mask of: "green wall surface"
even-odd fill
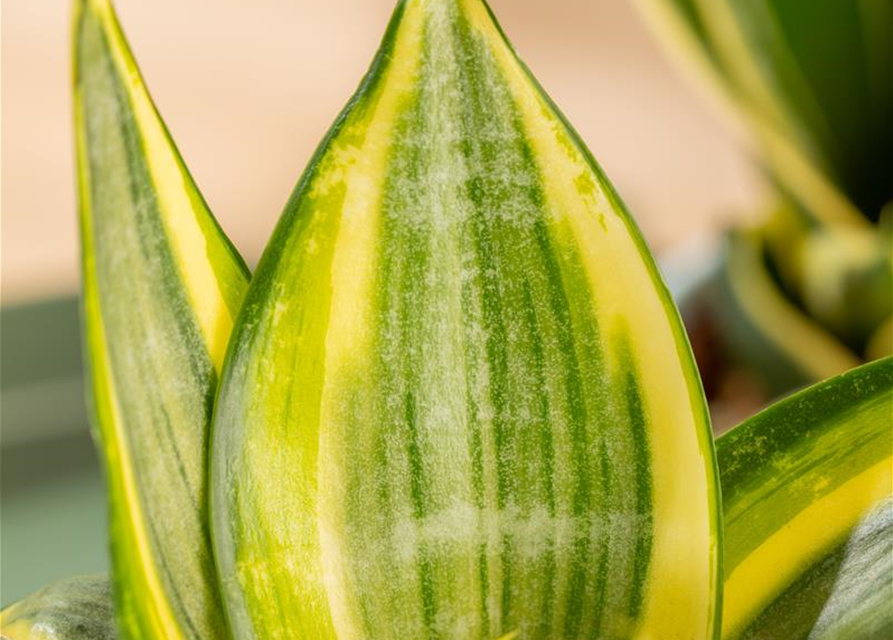
[[[90,436],[83,399],[78,310],[75,298],[21,306],[5,307],[0,311],[0,500],[0,605],[5,606],[50,582],[76,574],[100,572],[107,570],[106,513],[103,481]]]

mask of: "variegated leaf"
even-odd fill
[[[216,582],[207,527],[206,472],[207,437],[217,380],[233,323],[249,280],[246,267],[213,218],[189,174],[151,100],[108,0],[78,0],[74,19],[75,111],[81,209],[84,338],[91,382],[92,421],[105,462],[109,494],[114,587],[123,638],[202,639],[225,638],[227,634]]]
[[[886,203],[893,199],[890,178],[893,167],[893,60],[889,44],[893,38],[893,0],[863,0],[851,2],[832,0],[640,0],[658,31],[663,33],[721,96],[729,108],[739,113],[759,141],[761,156],[786,189],[814,219],[826,224],[865,225],[866,219],[876,221]]]
[[[725,525],[723,637],[729,639],[872,638],[876,635],[828,635],[828,629],[889,628],[893,621],[888,595],[885,606],[871,601],[891,592],[890,558],[893,455],[893,358],[888,357],[817,385],[767,409],[718,439],[717,449],[722,481]]]
[[[0,637],[9,640],[113,640],[117,638],[112,597],[108,578],[102,575],[73,578],[55,583],[8,607],[0,613]]]
[[[320,147],[294,193],[249,290],[224,373],[212,440],[212,534],[232,630],[240,638],[500,638],[712,638],[718,622],[718,501],[709,424],[700,384],[676,310],[635,225],[581,141],[516,56],[481,0],[407,0],[400,2],[371,71]]]

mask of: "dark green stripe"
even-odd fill
[[[464,100],[464,108],[458,116],[462,124],[462,150],[468,172],[467,197],[473,207],[469,229],[479,280],[478,296],[485,336],[486,366],[490,403],[495,409],[494,421],[497,486],[497,508],[501,513],[508,508],[510,500],[521,498],[522,517],[524,508],[518,463],[522,455],[523,437],[513,413],[516,409],[509,369],[512,364],[529,367],[517,350],[529,341],[529,336],[509,335],[508,326],[518,317],[523,318],[534,311],[523,303],[528,285],[515,257],[530,246],[526,225],[508,218],[512,206],[523,213],[528,209],[542,210],[535,179],[528,185],[501,184],[496,178],[511,167],[518,172],[517,178],[532,175],[522,167],[523,142],[517,135],[517,115],[512,111],[508,120],[499,121],[500,113],[494,113],[495,104],[505,110],[512,102],[502,81],[488,85],[487,78],[496,74],[493,61],[488,59],[487,45],[479,40],[465,20],[460,18],[454,22],[453,40],[457,50],[454,55],[459,64],[459,83]],[[494,636],[516,627],[518,590],[514,557],[519,551],[510,531],[502,534],[501,628],[491,630]],[[546,403],[545,390],[532,385],[528,392],[535,405]],[[528,480],[537,484],[541,478],[533,477]],[[484,137],[481,132],[490,132],[491,139]],[[537,378],[534,363],[533,380]]]
[[[651,555],[653,519],[652,510],[652,480],[650,466],[650,453],[648,425],[634,359],[632,355],[629,336],[619,339],[621,368],[629,418],[632,429],[632,446],[634,451],[635,487],[635,513],[639,521],[635,532],[634,561],[635,572],[629,603],[629,616],[634,619],[639,615],[643,602],[643,597]]]
[[[556,514],[556,507],[553,482],[554,478],[554,461],[553,438],[549,417],[549,400],[544,392],[534,399],[535,413],[535,423],[540,440],[540,455],[543,466],[542,480],[545,485],[545,497],[549,515],[554,518]],[[525,308],[524,319],[525,329],[530,337],[532,350],[533,388],[545,390],[547,386],[544,369],[545,365],[544,360],[543,347],[536,318],[535,309],[529,283],[524,282],[524,302]],[[545,591],[549,593],[553,592],[556,568],[555,563],[555,551],[553,547],[548,553],[549,557],[542,579]],[[539,617],[539,622],[543,630],[547,631],[551,628],[552,620],[553,598],[545,598],[542,602]]]

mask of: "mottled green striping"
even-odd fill
[[[130,458],[159,576],[188,638],[213,638],[225,634],[219,599],[214,588],[214,568],[207,536],[204,468],[207,424],[210,420],[216,376],[180,278],[158,208],[154,186],[147,167],[142,139],[101,23],[92,10],[80,13],[78,60],[85,134],[90,141],[87,154],[96,277],[107,350],[121,419],[127,425],[122,455]],[[137,598],[119,578],[116,592],[128,636],[141,637]],[[120,519],[129,517],[125,506],[112,502],[112,527],[121,527]],[[129,571],[116,551],[116,571]],[[121,542],[113,539],[113,552]]]
[[[487,50],[488,44],[472,33],[464,19],[455,21],[456,58],[468,64],[458,64],[460,85],[465,101],[459,118],[464,128],[462,151],[469,168],[466,188],[472,209],[469,233],[478,280],[478,296],[487,357],[480,376],[489,382],[490,406],[498,408],[494,417],[498,486],[496,507],[500,512],[519,506],[528,518],[531,511],[541,507],[550,519],[556,516],[554,475],[555,456],[551,422],[548,418],[551,403],[545,369],[554,368],[558,357],[566,360],[553,373],[566,381],[565,401],[571,415],[572,445],[577,463],[586,446],[585,409],[581,407],[579,371],[571,340],[566,295],[547,226],[540,184],[541,179],[504,85]],[[501,558],[503,575],[500,618],[504,629],[516,628],[512,607],[526,599],[512,588],[519,582],[513,556],[517,542],[509,532],[503,532],[503,543],[508,550]],[[541,564],[532,570],[540,574],[540,614],[531,633],[548,633],[552,616],[553,598],[541,596],[552,591],[556,577],[555,550],[546,548]],[[573,493],[573,515],[580,517],[588,503],[588,473],[579,473]],[[549,359],[540,332],[551,340]],[[530,497],[531,504],[513,504],[519,496]],[[531,287],[546,298],[533,300]],[[501,105],[500,113],[492,114],[493,105]],[[591,314],[586,298],[581,306]],[[534,433],[526,436],[525,427]]]
[[[632,637],[681,619],[707,637],[714,600],[708,559],[693,578],[697,557],[675,567],[666,545],[651,550],[653,515],[681,522],[679,491],[700,490],[673,484],[675,446],[652,452],[649,439],[679,422],[704,429],[705,450],[680,437],[687,465],[711,461],[699,400],[673,313],[656,350],[634,344],[649,332],[633,313],[673,311],[637,235],[608,186],[533,83],[515,65],[481,3],[452,0],[402,1],[369,76],[320,148],[298,186],[260,266],[234,336],[214,420],[212,468],[212,527],[229,618],[239,638],[399,639],[410,638],[491,640],[517,631],[522,640]],[[675,589],[685,589],[686,612],[668,611],[650,574],[659,570]],[[670,489],[652,500],[652,456],[662,455]],[[637,286],[631,300],[600,271],[612,267]],[[643,388],[666,371],[671,393]],[[691,533],[706,543],[712,523],[696,522]]]
[[[365,424],[375,453],[370,466],[356,460],[347,479],[348,518],[357,527],[345,542],[345,556],[357,559],[356,575],[367,573],[370,557],[393,585],[406,572],[415,573],[414,587],[395,599],[392,592],[359,586],[360,608],[375,614],[363,617],[369,637],[396,637],[403,632],[423,637],[452,637],[449,626],[474,617],[473,627],[490,637],[520,627],[528,637],[589,637],[599,619],[585,619],[575,604],[603,594],[591,586],[593,569],[612,543],[631,569],[641,570],[639,588],[645,577],[639,545],[624,541],[641,523],[610,523],[611,513],[638,512],[641,490],[614,487],[612,505],[599,483],[611,408],[590,411],[583,397],[609,398],[589,287],[568,287],[565,281],[580,270],[573,246],[561,246],[540,192],[540,176],[507,92],[484,43],[461,18],[434,14],[428,20],[451,20],[455,31],[428,26],[418,96],[399,122],[386,182],[379,258],[377,262],[376,361],[361,392],[352,386],[350,395],[384,399],[380,404],[358,403],[342,429],[349,439],[348,424]],[[426,523],[466,511],[481,535],[444,541],[437,530],[424,534]],[[597,539],[579,533],[562,548],[559,527],[570,522],[587,523],[600,515],[608,519]],[[394,539],[402,527],[413,528],[418,550],[402,565],[391,560],[405,551]],[[635,609],[622,599],[638,597],[616,589],[612,599],[600,605],[606,618]],[[613,429],[645,428],[640,404]],[[396,629],[394,621],[416,607],[419,628]],[[556,462],[552,432],[565,429],[566,447]],[[454,88],[441,83],[445,67],[455,69],[459,81]],[[467,587],[481,594],[478,611],[468,611]],[[556,492],[555,467],[561,465],[565,483]],[[375,534],[370,534],[369,512],[380,514]],[[455,577],[456,561],[467,562],[467,575]],[[649,474],[646,447],[644,466],[638,458],[636,474]],[[496,470],[489,487],[481,472],[485,466]],[[535,532],[543,549],[527,549]],[[625,371],[616,384],[629,385]],[[554,609],[564,610],[552,623]],[[458,326],[447,320],[461,316]],[[488,526],[499,533],[487,537]]]

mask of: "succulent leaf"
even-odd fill
[[[717,441],[725,513],[724,552],[725,587],[723,638],[826,638],[828,629],[889,627],[893,622],[888,596],[883,607],[867,597],[880,598],[891,589],[890,557],[893,455],[893,358],[888,357],[814,386],[776,404],[727,433]],[[853,601],[863,599],[865,616],[853,614]],[[883,637],[859,634],[838,636],[850,638]]]
[[[540,638],[615,637],[712,638],[718,630],[719,514],[710,429],[700,384],[679,317],[636,226],[587,150],[515,54],[481,0],[408,0],[400,2],[370,72],[320,147],[297,187],[258,268],[233,337],[213,423],[211,474],[212,534],[229,621],[238,638]]]
[[[91,385],[92,422],[105,465],[109,493],[114,589],[123,638],[213,639],[227,637],[208,536],[206,464],[208,430],[218,376],[232,326],[248,282],[248,270],[215,221],[188,172],[150,98],[108,0],[78,0],[74,17],[75,109],[81,212],[84,341]]]
[[[113,602],[108,578],[104,574],[72,578],[55,583],[4,609],[0,614],[0,633],[5,640],[112,640],[117,639]]]

